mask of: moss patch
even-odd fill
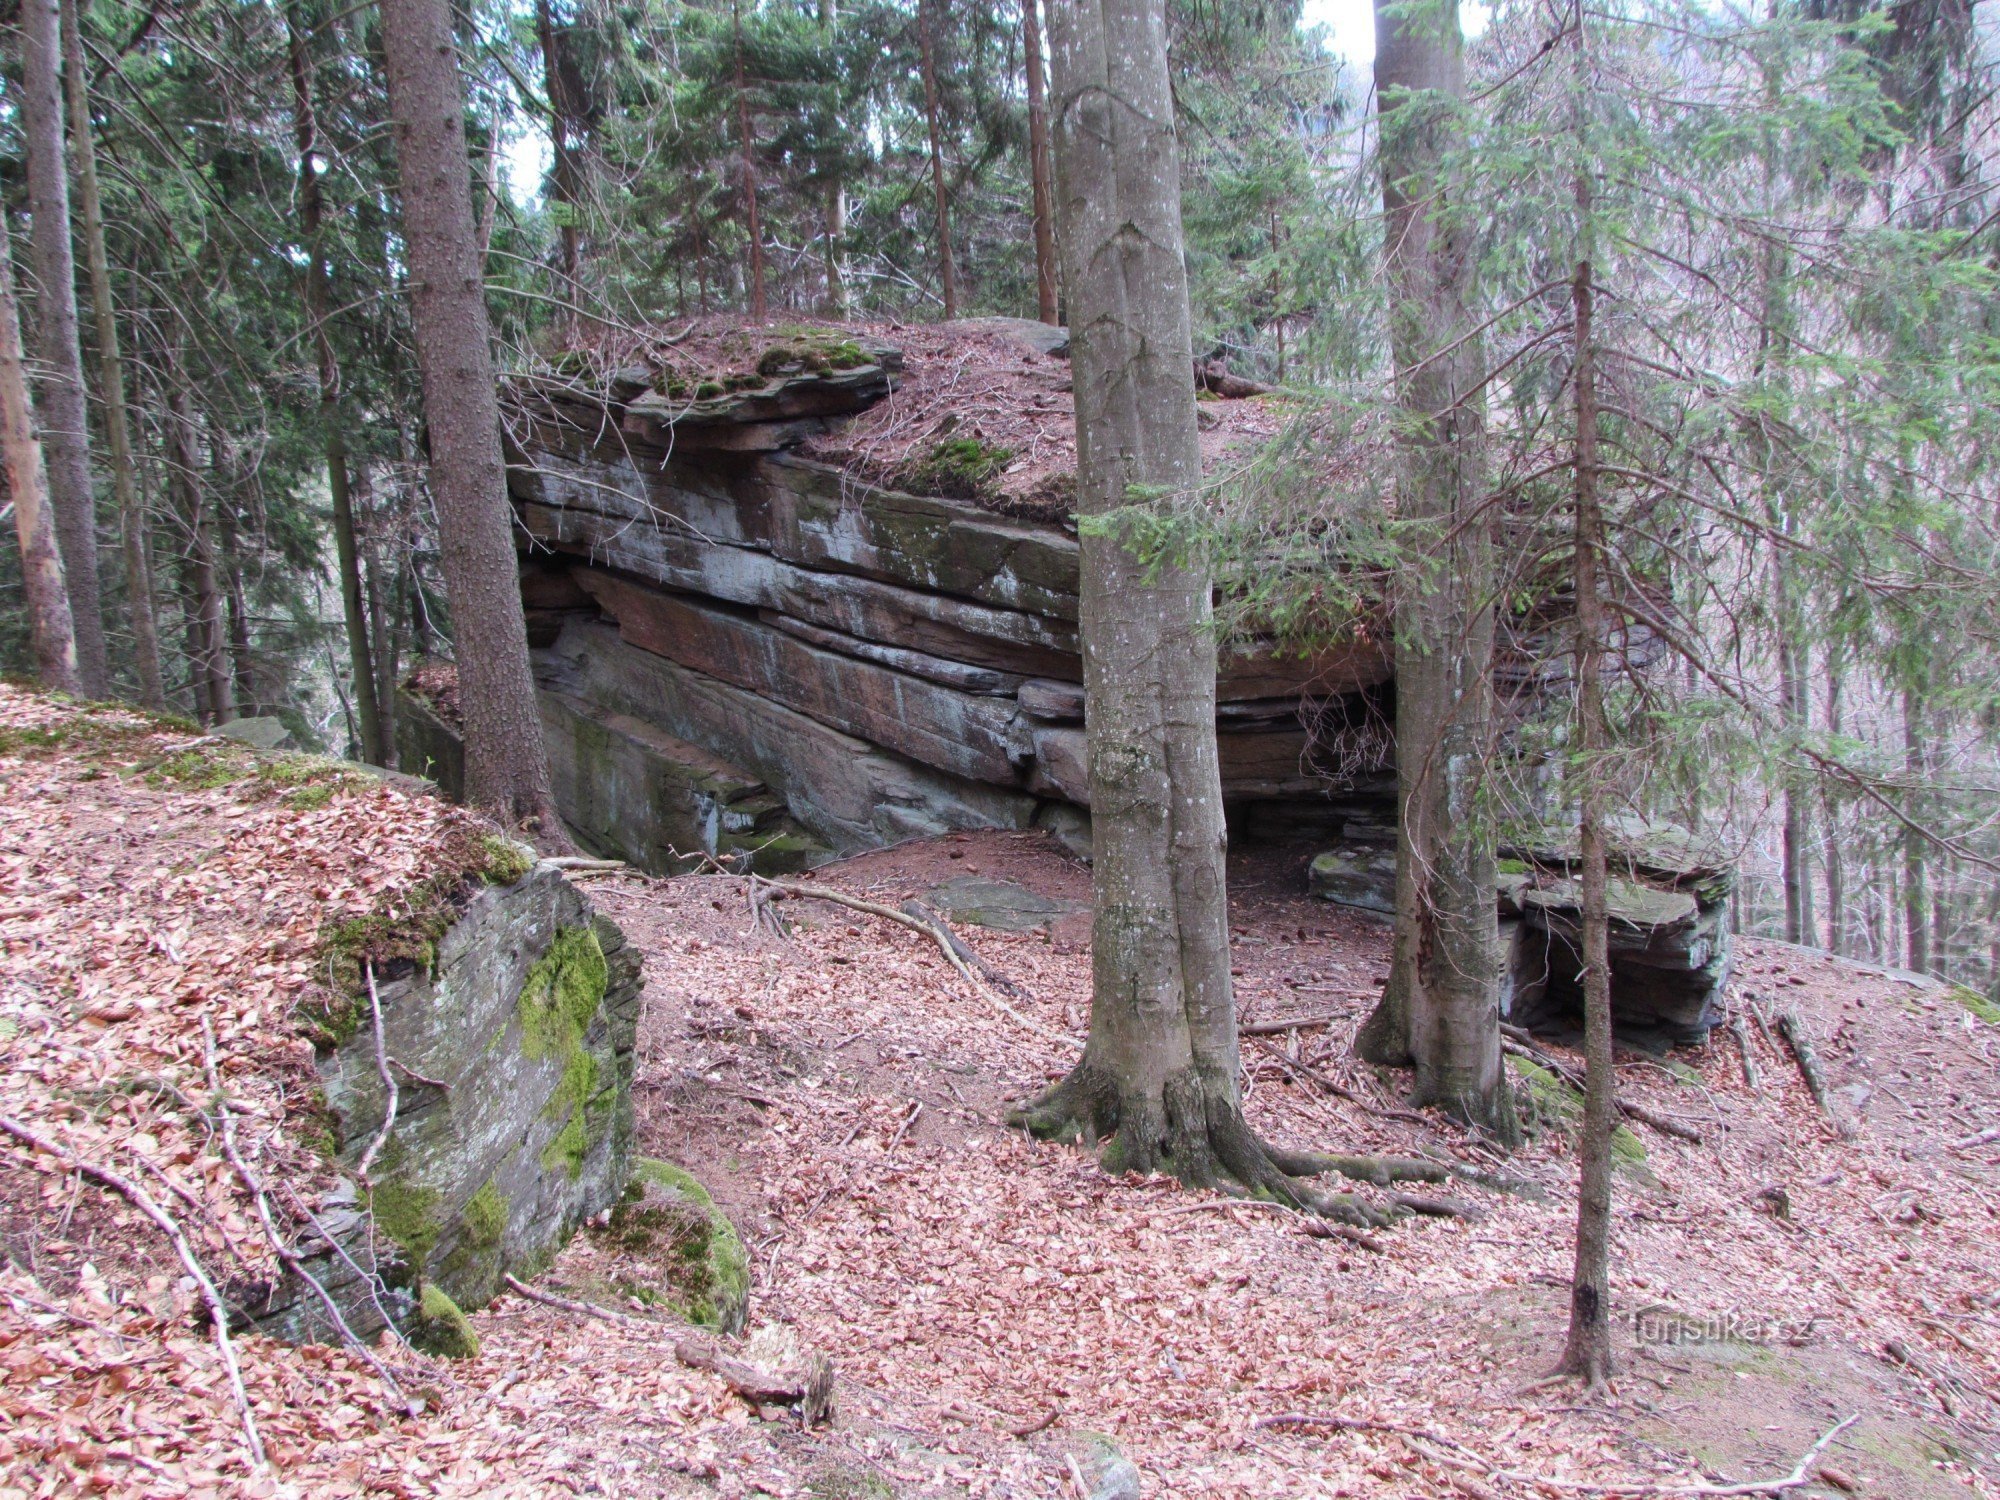
[[[1581,1123],[1584,1110],[1584,1097],[1562,1077],[1531,1059],[1510,1055],[1507,1060],[1527,1088],[1527,1107],[1523,1110],[1524,1126],[1532,1132],[1551,1127],[1573,1136]],[[1611,1148],[1614,1166],[1643,1181],[1651,1182],[1652,1175],[1644,1145],[1629,1128],[1619,1123],[1612,1131]]]
[[[748,1307],[749,1261],[739,1236],[696,1178],[664,1161],[641,1158],[635,1165],[633,1178],[605,1227],[593,1232],[603,1246],[646,1264],[658,1277],[650,1284],[633,1284],[628,1293],[651,1305],[656,1302],[672,1305],[690,1321],[731,1333],[741,1328]]]
[[[379,1231],[403,1250],[411,1268],[420,1268],[436,1246],[443,1226],[435,1210],[440,1196],[435,1189],[409,1179],[405,1174],[407,1151],[392,1137],[383,1153],[366,1201]]]
[[[507,1223],[508,1202],[490,1178],[466,1204],[461,1216],[467,1243],[477,1250],[491,1249],[499,1243]]]
[[[1990,1025],[2000,1026],[2000,1007],[1987,997],[1962,985],[1951,985],[1949,989],[1949,996],[1980,1020]]]
[[[447,1294],[433,1284],[425,1284],[421,1291],[418,1308],[411,1318],[407,1333],[411,1343],[424,1352],[443,1358],[466,1359],[477,1357],[480,1348],[479,1339],[469,1320]]]
[[[896,482],[915,493],[975,501],[989,495],[1014,454],[1012,448],[990,445],[972,437],[940,441],[924,458],[905,467]]]
[[[562,1074],[542,1113],[563,1123],[540,1155],[545,1170],[563,1169],[574,1181],[581,1173],[584,1156],[594,1143],[589,1105],[598,1089],[598,1063],[584,1045],[585,1034],[606,995],[609,967],[595,931],[589,927],[559,928],[547,949],[526,974],[517,1006],[524,1053],[531,1061],[553,1056],[562,1060]]]

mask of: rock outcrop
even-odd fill
[[[564,814],[589,843],[662,870],[704,853],[782,870],[813,861],[812,839],[835,853],[958,828],[1058,826],[1078,845],[1078,811],[1087,804],[1076,538],[1066,526],[971,499],[905,492],[795,451],[797,422],[825,425],[884,397],[900,376],[890,350],[862,341],[818,371],[760,359],[728,389],[699,398],[622,371],[589,390],[579,381],[513,391],[509,484],[525,546],[523,587]],[[1341,779],[1382,770],[1378,741],[1358,761],[1346,726],[1376,718],[1368,702],[1389,676],[1386,646],[1372,638],[1301,661],[1265,648],[1228,653],[1222,665],[1218,722],[1226,797],[1241,816],[1255,804],[1318,797]],[[952,488],[964,479],[929,461],[895,469]],[[1022,344],[1015,358],[1046,363],[1053,355]]]
[[[1625,821],[1612,833],[1608,901],[1613,1012],[1622,1040],[1663,1046],[1700,1042],[1719,1018],[1716,1009],[1730,973],[1731,941],[1728,900],[1734,877],[1726,857],[1678,829]],[[1496,881],[1502,969],[1501,1015],[1530,1029],[1565,1030],[1581,1016],[1581,910],[1574,839],[1519,840],[1504,846]],[[1308,870],[1313,891],[1331,902],[1386,916],[1393,914],[1396,859],[1393,832],[1364,827],[1359,835],[1315,857]]]
[[[330,1146],[349,1177],[343,1189],[315,1208],[321,1234],[297,1247],[309,1272],[334,1297],[353,1332],[366,1339],[388,1323],[445,1341],[455,1328],[446,1308],[482,1306],[500,1290],[504,1274],[530,1275],[548,1260],[583,1220],[615,1204],[626,1182],[633,1123],[630,1084],[640,985],[639,962],[618,931],[553,867],[543,863],[513,882],[479,889],[436,942],[428,965],[378,983],[384,1044],[378,1051],[367,997],[328,1023],[319,1060]],[[293,1277],[258,1302],[261,1328],[294,1340],[333,1341],[338,1336],[315,1293]],[[386,1117],[385,1056],[398,1084],[397,1113],[364,1184],[358,1168]]]

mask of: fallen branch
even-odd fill
[[[678,1363],[715,1376],[737,1394],[759,1406],[799,1404],[804,1424],[810,1427],[822,1419],[830,1408],[833,1374],[831,1362],[822,1355],[811,1355],[802,1369],[769,1371],[734,1358],[709,1341],[690,1335],[674,1339],[671,1347]],[[508,1288],[524,1298],[577,1315],[599,1319],[655,1334],[672,1334],[674,1330],[663,1324],[621,1313],[583,1300],[568,1298],[534,1288],[508,1273],[502,1279]]]
[[[1580,1094],[1587,1092],[1585,1081],[1581,1073],[1531,1040],[1524,1042],[1516,1038],[1533,1036],[1520,1028],[1503,1025],[1503,1050],[1528,1059],[1554,1072]],[[1625,1116],[1663,1134],[1697,1145],[1703,1144],[1701,1133],[1677,1119],[1621,1097],[1613,1101]]]
[[[2000,1141],[2000,1125],[1994,1125],[1978,1131],[1952,1142],[1953,1149],[1963,1150],[1970,1149]]]
[[[1809,1034],[1798,1016],[1792,1010],[1780,1010],[1776,1016],[1776,1026],[1792,1054],[1802,1077],[1814,1101],[1842,1138],[1849,1138],[1854,1131],[1836,1113],[1818,1054]]]
[[[253,1468],[262,1469],[267,1461],[229,1330],[229,1311],[214,1283],[200,1263],[179,1222],[137,1184],[113,1170],[79,1158],[61,1146],[13,1119],[0,1115],[0,1131],[63,1164],[69,1171],[91,1178],[125,1197],[166,1236],[190,1277],[194,1280],[210,1316],[215,1342],[227,1373]]]
[[[1503,1468],[1478,1457],[1464,1445],[1432,1431],[1399,1423],[1326,1414],[1292,1413],[1257,1419],[1251,1426],[1257,1430],[1287,1427],[1324,1427],[1338,1430],[1387,1433],[1456,1450],[1456,1455],[1420,1449],[1424,1455],[1449,1466],[1466,1465],[1487,1478],[1569,1493],[1608,1497],[1746,1497],[1784,1493],[1811,1483],[1811,1468],[1836,1437],[1860,1419],[1857,1412],[1824,1433],[1801,1458],[1790,1473],[1776,1478],[1735,1483],[1660,1483],[1656,1482],[1604,1483],[1564,1479]]]
[[[364,1151],[356,1167],[356,1175],[364,1185],[370,1185],[370,1171],[377,1155],[386,1144],[393,1130],[399,1106],[399,1092],[387,1054],[380,1000],[372,965],[364,961],[362,967],[370,1001],[374,1042],[378,1071],[385,1089],[385,1111],[381,1126]]]
[[[931,920],[836,890],[749,875],[753,912],[758,912],[757,891],[770,890],[797,897],[822,900],[895,923],[930,939],[967,983],[984,993],[992,1004],[1020,1026],[1052,1042],[1073,1047],[1082,1045],[1073,1038],[1054,1031],[1022,1014],[1010,1004],[997,985],[983,977],[961,954],[971,952],[940,920]]]
[[[1752,1045],[1743,1016],[1740,1011],[1731,1016],[1729,1028],[1738,1045],[1746,1085],[1754,1092],[1761,1092],[1762,1083],[1761,1071],[1752,1053]]]
[[[314,1295],[345,1346],[364,1360],[405,1415],[414,1419],[422,1411],[402,1390],[400,1385],[367,1344],[356,1335],[326,1287],[308,1271],[303,1262],[280,1233],[271,1214],[266,1190],[237,1147],[233,1119],[216,1064],[213,1031],[206,1015],[202,1019],[205,1073],[211,1095],[215,1120],[225,1156],[253,1200],[267,1242],[279,1259]]]
[[[1239,1024],[1239,1036],[1258,1037],[1323,1026],[1344,1018],[1340,1014],[1327,1013],[1275,1020],[1244,1023]]]

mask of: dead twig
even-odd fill
[[[179,1222],[137,1184],[113,1170],[78,1157],[20,1122],[0,1115],[0,1131],[62,1164],[68,1171],[89,1177],[125,1197],[166,1236],[190,1277],[194,1280],[210,1316],[215,1342],[227,1374],[254,1469],[266,1467],[265,1452],[229,1331],[229,1311],[218,1289],[201,1264]]]
[[[822,1355],[811,1355],[802,1368],[770,1371],[735,1358],[711,1342],[688,1334],[674,1339],[672,1349],[676,1360],[686,1367],[714,1375],[736,1393],[757,1406],[798,1404],[804,1424],[810,1427],[822,1419],[830,1408],[833,1374],[831,1362]],[[657,1334],[674,1334],[670,1326],[620,1313],[586,1301],[563,1297],[531,1287],[509,1273],[502,1278],[510,1290],[528,1299],[577,1315],[600,1319]]]
[[[1580,1072],[1533,1041],[1532,1035],[1521,1028],[1503,1025],[1503,1050],[1528,1059],[1554,1072],[1579,1093],[1586,1092],[1585,1082]],[[1673,1117],[1621,1097],[1614,1100],[1621,1113],[1663,1134],[1697,1145],[1703,1144],[1703,1138],[1696,1129]]]
[[[360,1158],[356,1168],[356,1175],[364,1185],[369,1185],[371,1168],[378,1154],[386,1144],[393,1130],[399,1106],[399,1091],[388,1059],[380,1000],[372,964],[364,961],[362,967],[370,1002],[374,1044],[379,1075],[385,1088],[385,1108],[382,1123]]]
[[[1738,1045],[1745,1082],[1753,1092],[1761,1092],[1762,1085],[1761,1070],[1753,1055],[1751,1042],[1743,1014],[1739,1011],[1731,1016],[1729,1028]]]
[[[1071,1047],[1082,1045],[1074,1038],[1058,1033],[1021,1013],[1008,1000],[1005,994],[960,954],[971,955],[981,969],[991,971],[940,919],[932,920],[836,890],[787,881],[773,880],[753,874],[747,878],[751,887],[753,912],[757,909],[756,891],[769,890],[796,897],[822,900],[895,923],[931,940],[965,981],[976,990],[982,991],[993,1005],[1020,1026],[1052,1042]],[[1004,982],[1018,991],[1011,981]]]
[[[202,1019],[205,1074],[211,1094],[214,1117],[225,1156],[252,1199],[267,1242],[282,1264],[312,1292],[346,1347],[355,1353],[371,1368],[386,1391],[409,1418],[417,1417],[422,1409],[407,1397],[392,1374],[351,1328],[331,1294],[311,1272],[281,1234],[273,1218],[265,1188],[240,1151],[235,1136],[234,1123],[216,1064],[213,1030],[206,1015]]]

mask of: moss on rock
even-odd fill
[[[477,1357],[480,1349],[479,1339],[468,1318],[450,1297],[436,1285],[426,1283],[420,1291],[418,1307],[410,1319],[407,1334],[411,1343],[420,1350],[441,1358],[466,1359]]]
[[[2000,1026],[2000,1007],[1987,997],[1963,985],[1953,985],[1949,987],[1950,996],[1965,1009],[1980,1020],[1990,1025]]]
[[[975,500],[988,496],[1015,454],[1012,448],[988,444],[974,437],[942,440],[924,458],[906,467],[897,482],[916,493],[954,499]]]
[[[562,1072],[542,1114],[563,1122],[540,1156],[545,1170],[565,1170],[573,1181],[580,1175],[585,1155],[594,1143],[590,1105],[599,1091],[598,1060],[584,1045],[585,1034],[606,993],[610,969],[597,935],[590,927],[558,928],[547,950],[526,973],[517,1007],[524,1053],[531,1061],[553,1056],[561,1060]]]
[[[658,1284],[632,1287],[632,1294],[647,1302],[661,1301],[675,1306],[689,1321],[727,1332],[740,1331],[748,1311],[749,1260],[739,1235],[697,1179],[681,1168],[657,1159],[641,1158],[635,1162],[633,1178],[598,1237],[606,1247],[650,1265],[658,1271]]]
[[[1566,1079],[1531,1059],[1510,1055],[1508,1062],[1526,1086],[1528,1097],[1523,1122],[1531,1132],[1541,1128],[1554,1128],[1571,1135],[1580,1126],[1584,1110],[1584,1097]],[[1621,1124],[1613,1128],[1611,1146],[1614,1165],[1643,1181],[1652,1176],[1644,1145],[1630,1129]]]

